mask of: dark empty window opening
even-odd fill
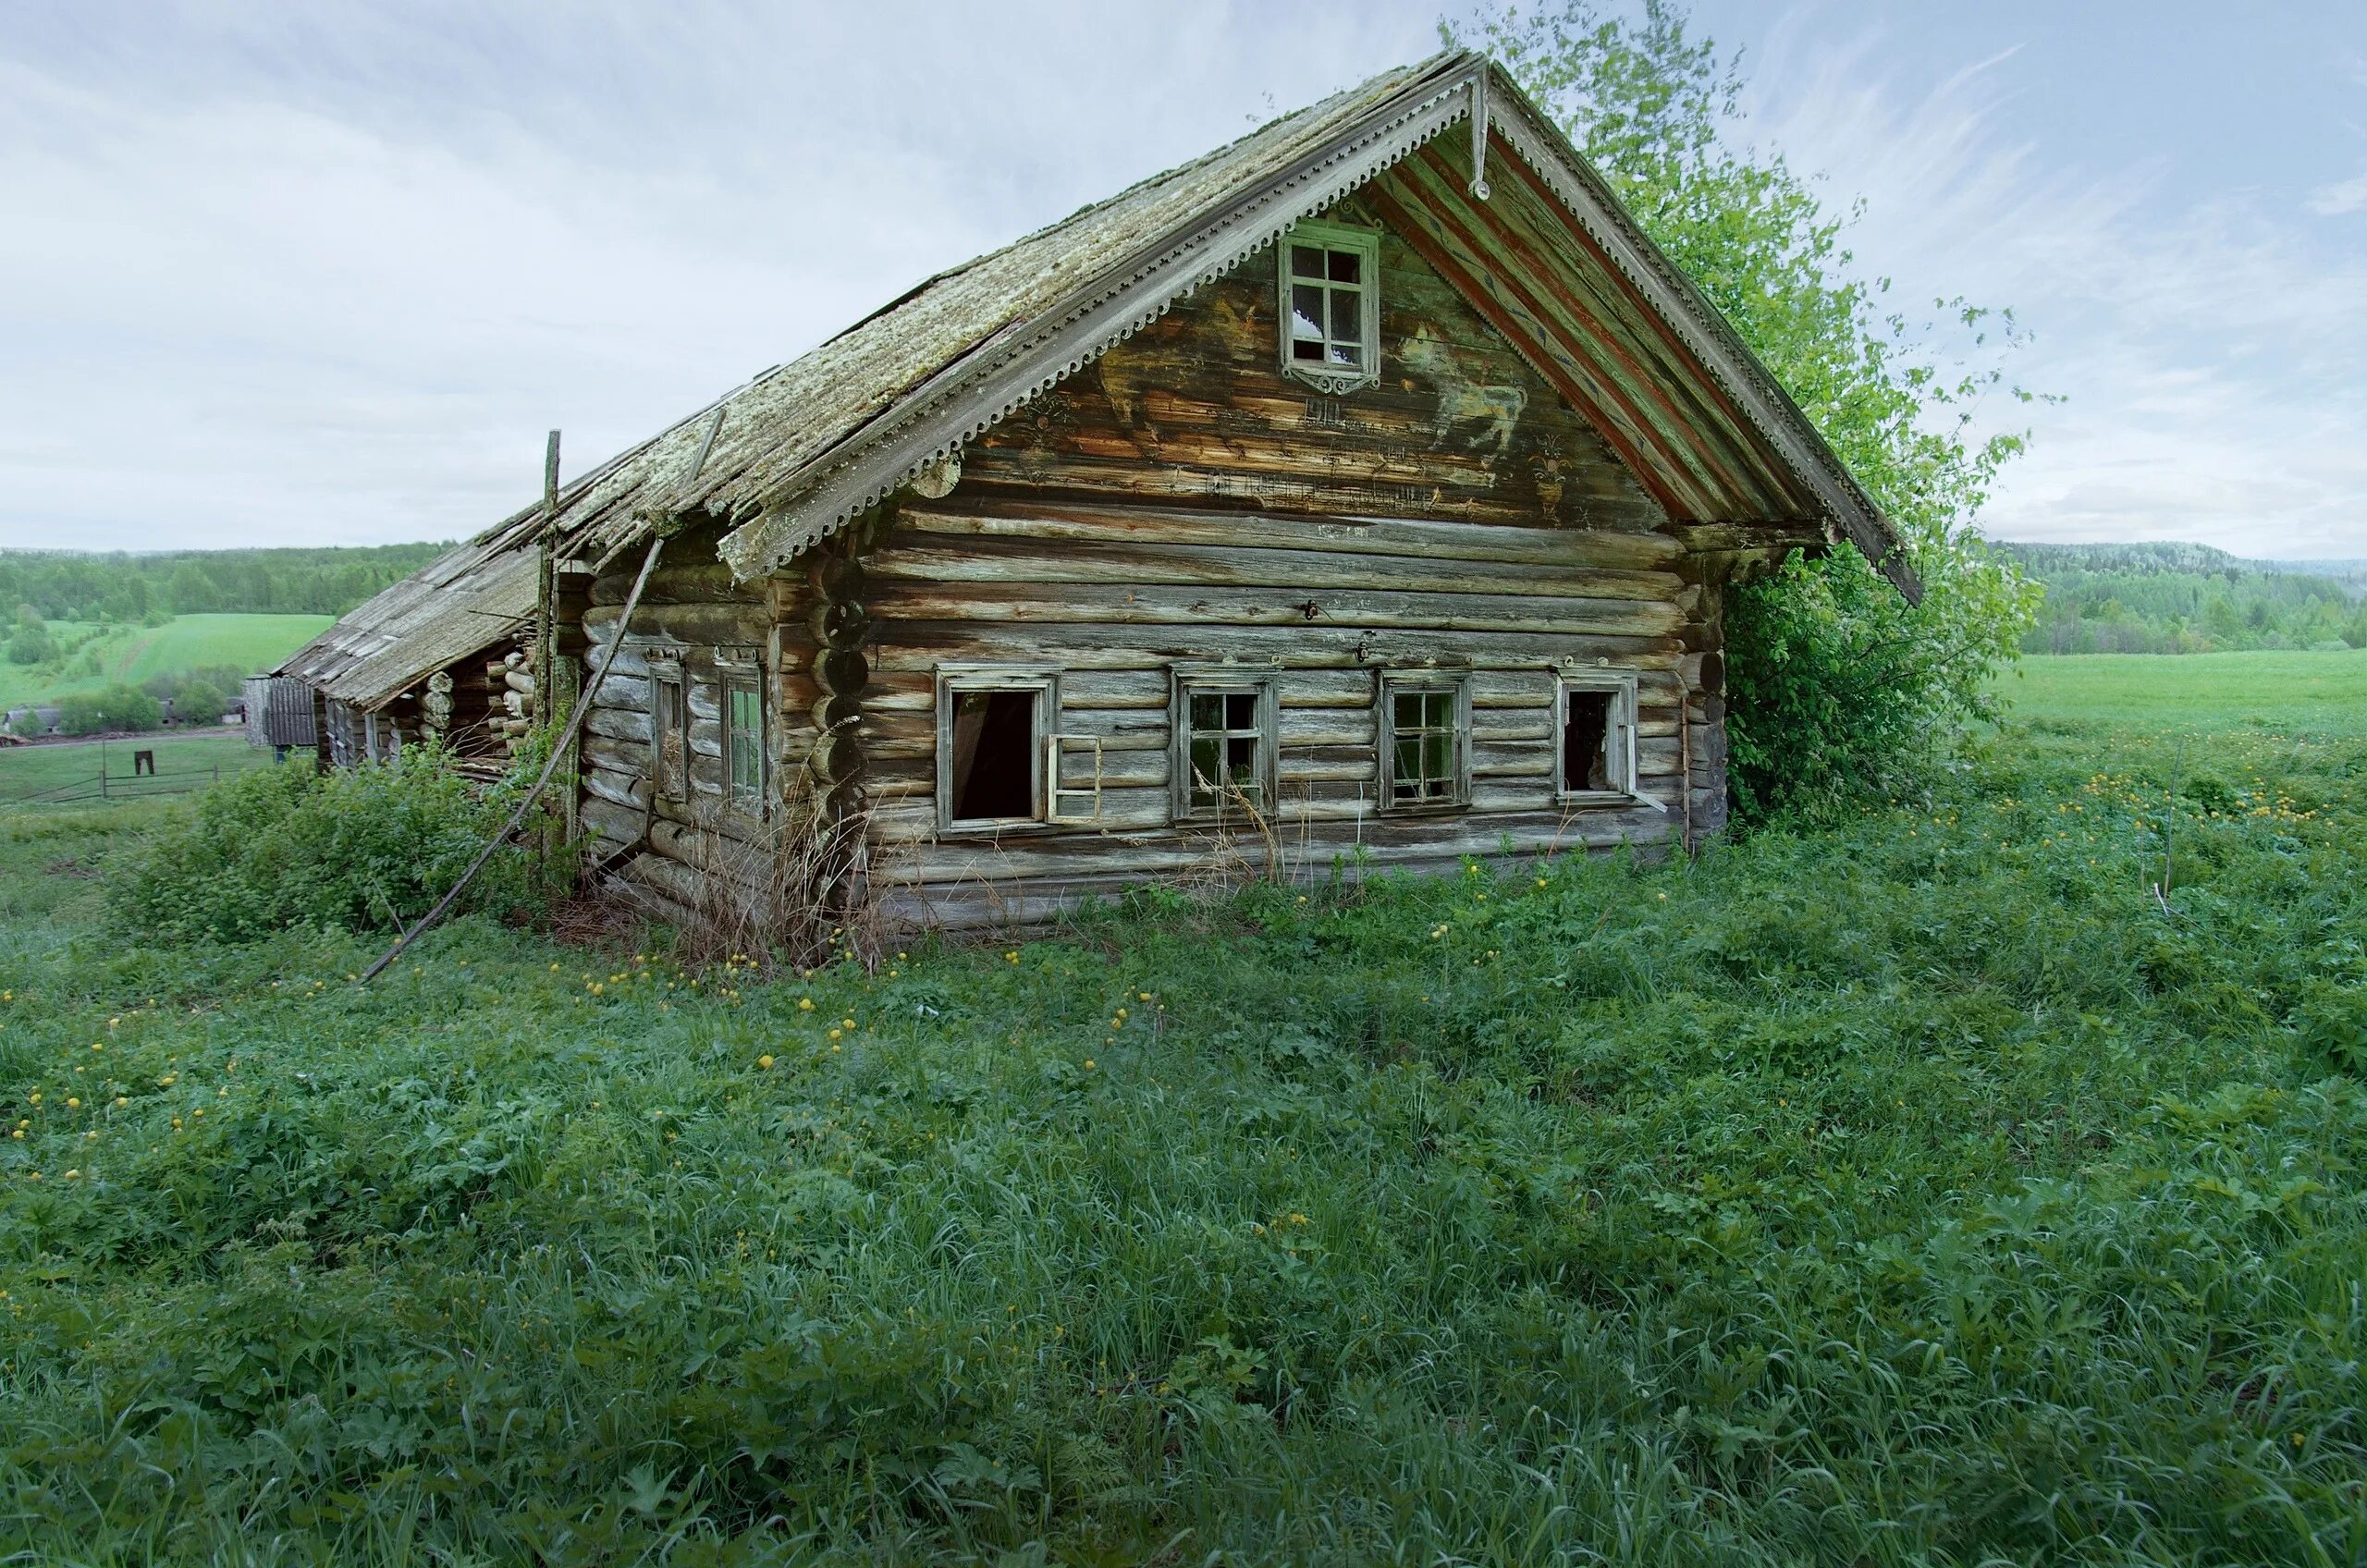
[[[950,816],[955,823],[1032,818],[1036,815],[1036,722],[1039,692],[1024,690],[962,690],[952,694]]]
[[[1564,792],[1613,791],[1622,788],[1613,768],[1613,723],[1618,695],[1613,690],[1564,689],[1564,710],[1562,737],[1561,788]]]

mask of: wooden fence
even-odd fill
[[[0,798],[8,804],[18,806],[46,805],[140,799],[192,792],[218,782],[222,775],[218,765],[210,767],[132,774],[110,773],[102,769],[96,776],[19,795]]]

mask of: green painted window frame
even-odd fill
[[[1380,230],[1309,220],[1296,225],[1278,241],[1276,253],[1278,350],[1282,373],[1332,395],[1343,395],[1374,384],[1380,376]],[[1319,338],[1301,337],[1297,329],[1294,291],[1312,289],[1321,297]],[[1356,308],[1358,335],[1352,340],[1336,333],[1338,300],[1352,296]],[[1321,277],[1301,276],[1294,255],[1303,250],[1319,251],[1325,258]],[[1355,258],[1355,281],[1335,279],[1332,255]],[[1347,366],[1332,360],[1333,350],[1353,341],[1360,362]],[[1295,347],[1301,342],[1320,342],[1320,358],[1300,359]]]
[[[734,810],[758,819],[764,815],[767,798],[763,680],[756,671],[725,671],[722,680],[722,744],[727,802]]]

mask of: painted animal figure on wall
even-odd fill
[[[1455,427],[1484,421],[1482,428],[1467,439],[1466,446],[1475,450],[1487,449],[1490,462],[1502,456],[1509,447],[1526,407],[1526,392],[1516,385],[1482,385],[1472,378],[1435,328],[1425,322],[1399,346],[1401,362],[1433,384],[1440,399],[1433,429],[1434,437],[1442,442]]]

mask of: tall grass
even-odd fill
[[[1770,831],[1689,865],[1561,859],[1362,888],[1253,885],[1209,909],[1145,896],[1046,939],[758,982],[738,962],[692,973],[656,949],[593,955],[471,918],[365,991],[346,985],[366,944],[331,933],[162,951],[96,936],[92,884],[43,868],[88,861],[97,824],[18,826],[0,934],[0,1100],[27,1135],[0,1144],[0,1548],[72,1561],[783,1562],[2355,1562],[2367,1555],[2366,1223],[2361,742],[2247,731],[2196,752],[2093,730],[2007,735],[1948,795],[1818,835]],[[2175,809],[2179,875],[2166,913],[2148,894]]]

